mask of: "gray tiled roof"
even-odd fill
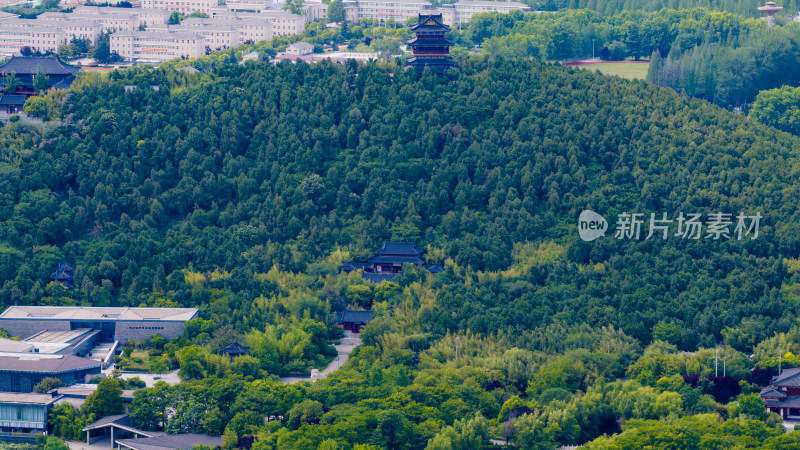
[[[783,386],[800,387],[800,368],[794,368],[790,369],[783,370],[781,374],[777,376],[772,379],[770,384],[777,386]]]
[[[800,406],[800,396],[794,396],[792,397],[786,398],[776,405],[773,405],[778,407],[787,408],[799,408]]]
[[[17,95],[5,94],[0,97],[0,105],[23,105],[27,98],[25,95]]]
[[[128,414],[123,414],[121,415],[116,415],[108,416],[104,417],[93,423],[87,426],[83,429],[84,431],[99,428],[111,424],[119,425],[127,427],[131,427],[131,423]]]
[[[346,310],[336,314],[335,322],[340,323],[367,323],[374,319],[374,312],[370,310]]]
[[[411,256],[417,256],[422,253],[422,249],[418,248],[414,242],[401,242],[387,241],[379,251],[377,255],[388,255]]]
[[[80,69],[63,63],[55,57],[33,57],[15,56],[0,67],[0,71],[5,73],[14,72],[19,75],[31,75],[36,74],[40,67],[45,74],[52,75],[69,75]]]
[[[60,373],[92,368],[98,368],[102,367],[102,362],[70,355],[54,355],[32,354],[25,354],[20,356],[0,356],[0,372],[23,372],[46,373]]]
[[[176,434],[172,435],[171,434],[147,438],[117,440],[120,445],[133,449],[140,450],[167,450],[190,449],[196,445],[205,445],[213,448],[222,446],[223,441],[222,437],[202,434]]]
[[[424,264],[422,260],[415,256],[395,256],[381,255],[373,258],[368,261],[369,263],[374,264],[413,264],[417,265]]]
[[[774,397],[778,397],[782,398],[786,396],[784,393],[770,386],[762,389],[759,394],[762,397],[767,396]]]

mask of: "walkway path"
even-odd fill
[[[312,379],[312,376],[304,377],[281,377],[280,379],[283,384],[292,384],[301,381],[316,381],[316,379],[324,378],[329,374],[337,370],[346,363],[352,350],[363,342],[358,334],[354,334],[346,330],[344,336],[339,343],[334,346],[338,352],[338,356],[324,369],[321,371],[319,376]]]

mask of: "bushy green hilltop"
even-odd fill
[[[472,60],[445,76],[409,73],[393,66],[321,63],[225,65],[207,74],[143,68],[112,72],[107,81],[83,79],[62,103],[61,122],[40,128],[18,122],[0,129],[0,242],[0,300],[4,304],[178,305],[200,307],[202,319],[189,324],[184,339],[153,343],[152,364],[180,366],[184,384],[140,391],[131,407],[135,426],[225,434],[228,446],[256,441],[256,448],[325,448],[365,444],[391,448],[471,448],[505,436],[527,449],[582,443],[625,429],[623,435],[594,442],[594,448],[639,448],[653,436],[691,448],[780,448],[799,444],[797,434],[785,435],[777,415],[767,415],[756,392],[775,370],[778,352],[800,352],[799,305],[798,138],[659,87],[528,61]],[[614,219],[623,212],[707,214],[719,211],[763,216],[757,240],[613,239]],[[357,349],[346,368],[311,386],[279,384],[273,376],[322,366],[332,357],[325,336],[334,336],[330,311],[370,304],[379,316],[362,333],[365,345]],[[336,274],[339,263],[372,255],[386,239],[414,241],[427,248],[427,261],[446,266],[440,275],[409,266],[394,282],[373,286],[357,275]],[[611,221],[608,236],[587,243],[578,239],[577,218],[588,207]],[[56,411],[57,434],[76,437],[82,423],[109,411],[72,411],[65,405]],[[50,270],[62,258],[76,266],[76,290],[47,283]],[[235,336],[254,350],[232,364],[215,353]],[[725,341],[725,376],[714,377],[714,345]],[[788,353],[782,367],[800,364]],[[172,408],[178,415],[159,423]],[[264,416],[284,416],[265,424]],[[458,361],[453,351],[460,336]]]

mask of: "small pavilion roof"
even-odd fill
[[[241,345],[237,342],[234,342],[223,349],[223,353],[231,355],[244,355],[249,351],[250,347]]]

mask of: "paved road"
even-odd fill
[[[359,345],[361,345],[362,341],[359,335],[346,331],[344,336],[339,343],[334,346],[338,352],[338,356],[324,369],[321,372],[321,376],[318,378],[324,378],[329,374],[337,370],[346,363],[352,350]],[[292,384],[301,381],[315,381],[309,376],[307,377],[281,377],[281,382],[284,384]]]
[[[127,379],[138,377],[146,383],[146,387],[153,387],[157,381],[163,381],[171,385],[177,384],[181,381],[178,375],[178,371],[176,370],[172,372],[160,374],[137,372],[123,372],[120,374],[120,378]],[[108,370],[110,372],[115,367],[112,365]],[[159,377],[159,380],[154,379]]]

